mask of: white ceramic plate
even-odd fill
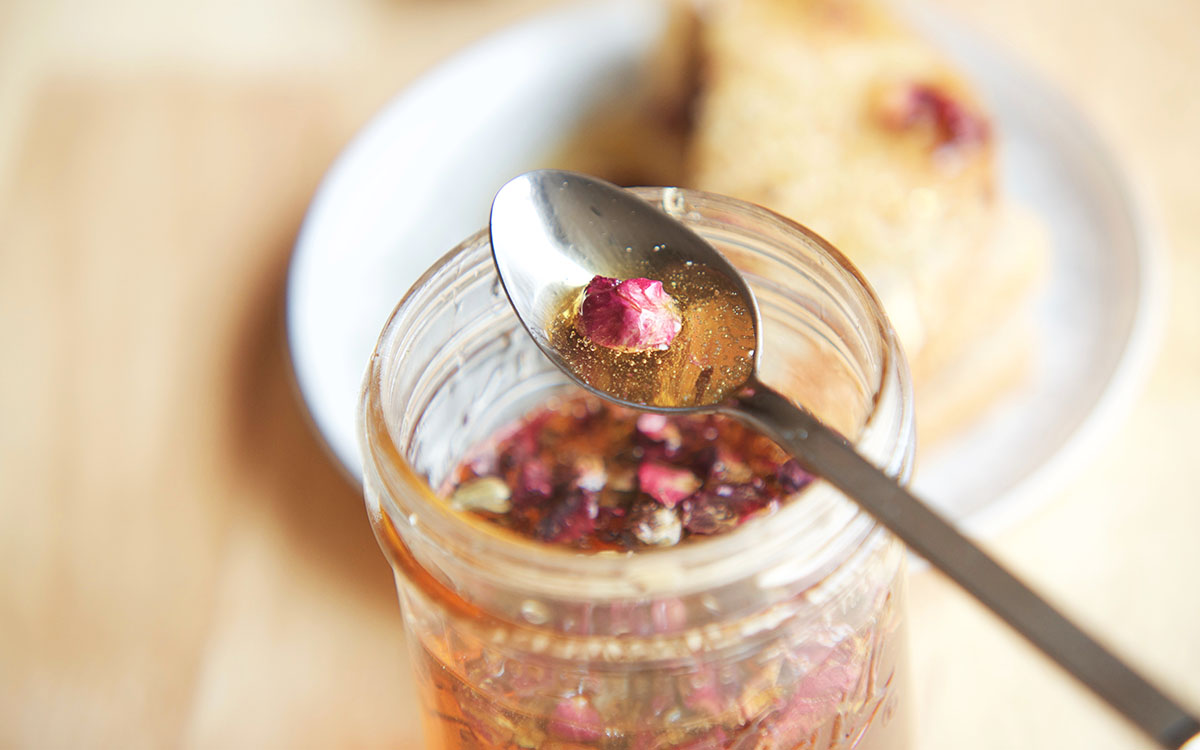
[[[627,85],[666,20],[659,5],[641,0],[571,5],[498,33],[460,53],[400,93],[349,145],[325,178],[311,206],[295,249],[288,282],[288,334],[299,388],[321,434],[350,475],[360,477],[355,421],[360,382],[380,329],[404,292],[438,257],[485,224],[492,194],[511,176],[539,164],[590,108]],[[1040,82],[947,19],[915,7],[907,11],[918,26],[951,55],[979,86],[996,116],[1002,137],[1005,190],[1044,216],[1054,244],[1051,279],[1039,303],[1043,337],[1036,377],[990,416],[933,455],[924,456],[915,483],[919,492],[974,533],[988,533],[1008,522],[1052,488],[1104,430],[1116,422],[1134,394],[1157,327],[1158,257],[1124,180],[1085,122]]]

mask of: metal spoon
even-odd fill
[[[852,446],[808,411],[757,380],[759,317],[754,296],[737,270],[711,245],[677,220],[615,185],[577,173],[541,169],[517,177],[500,189],[492,206],[490,227],[493,255],[503,286],[520,320],[546,355],[584,388],[608,400],[661,412],[720,411],[746,422],[774,439],[803,465],[853,499],[915,551],[956,582],[1164,747],[1200,750],[1200,722],[1056,610],[911,493],[858,454]],[[549,333],[565,295],[584,286],[596,275],[618,278],[655,277],[689,263],[720,274],[753,322],[755,345],[745,353],[751,364],[743,381],[651,405],[635,403],[616,382],[603,390],[594,387],[554,345]]]

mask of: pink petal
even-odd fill
[[[593,278],[586,289],[577,324],[579,332],[588,339],[602,346],[642,351],[667,349],[681,329],[682,322],[673,300],[666,294],[660,281],[638,278],[620,281],[606,277],[597,276]]]
[[[674,508],[679,502],[693,494],[701,485],[700,480],[690,471],[654,461],[645,461],[638,467],[638,480],[640,489],[667,508]]]
[[[659,440],[664,438],[666,429],[669,423],[668,417],[664,414],[650,413],[642,413],[637,417],[636,424],[636,430],[652,440]]]

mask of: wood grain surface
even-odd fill
[[[416,748],[419,730],[390,573],[376,547],[358,496],[323,451],[293,390],[282,321],[284,277],[290,249],[311,193],[337,151],[386,98],[450,51],[552,2],[377,0],[178,3],[11,0],[0,6],[0,399],[0,748]],[[1190,0],[1110,3],[940,0],[941,6],[990,35],[1063,89],[1098,126],[1146,196],[1169,249],[1171,301],[1159,354],[1133,410],[1071,481],[1033,514],[989,543],[994,551],[1200,710],[1200,502],[1196,450],[1200,410],[1200,145],[1199,50],[1200,6]],[[1145,741],[935,573],[913,576],[911,606],[917,748],[1149,748]]]

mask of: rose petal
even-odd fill
[[[701,485],[699,478],[689,470],[676,467],[655,461],[643,461],[638,468],[638,480],[640,489],[666,508],[673,508],[681,501],[693,494]]]

